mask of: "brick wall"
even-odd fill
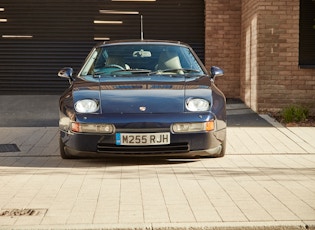
[[[213,65],[221,67],[225,72],[225,76],[216,79],[216,83],[225,94],[226,97],[235,98],[240,98],[240,46],[241,48],[240,40],[241,28],[240,30],[241,22],[241,0],[205,0],[205,28],[205,64],[208,70]]]
[[[258,83],[257,85],[258,77],[258,27],[258,23],[259,17],[258,10],[258,2],[255,0],[247,0],[242,2],[242,10],[241,15],[242,15],[241,38],[241,57],[240,80],[240,93],[241,97],[253,110],[257,110],[257,103],[256,103],[258,95]]]
[[[212,64],[222,67],[225,71],[225,76],[216,80],[216,84],[220,87],[227,97],[239,97],[254,110],[259,112],[272,111],[278,111],[290,104],[304,105],[310,107],[311,113],[315,115],[315,69],[300,69],[298,61],[299,57],[299,0],[205,0],[205,11],[206,38],[205,63],[208,70]]]
[[[242,23],[241,80],[241,98],[252,108],[257,111],[278,111],[282,108],[290,104],[304,105],[310,107],[313,114],[315,114],[315,69],[300,69],[298,61],[299,57],[299,0],[280,0],[276,1],[270,0],[247,0],[242,2]],[[250,70],[247,69],[250,65]]]

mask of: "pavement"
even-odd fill
[[[57,118],[54,105],[58,104],[57,96],[11,96],[0,96],[0,183],[0,229],[103,229],[176,230],[211,229],[215,230],[242,229],[266,230],[271,229],[315,229],[315,127],[284,127],[268,116],[256,114],[238,100],[228,100],[227,155],[221,158],[178,159],[125,158],[112,158],[64,160],[59,157]]]

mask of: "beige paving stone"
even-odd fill
[[[43,218],[43,216],[41,215],[39,216],[21,216],[17,217],[17,219],[14,225],[17,226],[29,226],[38,225],[42,222]]]
[[[1,227],[2,226],[14,226],[17,220],[17,217],[3,216],[1,216],[0,219],[0,229]]]
[[[252,199],[247,199],[249,200],[241,200],[235,201],[235,202],[237,206],[248,219],[250,221],[272,221],[274,220],[272,216],[256,201]]]
[[[165,174],[160,178],[159,179],[160,184],[165,202],[165,204],[187,204],[187,201],[185,196],[176,178],[174,176],[172,171],[169,176],[165,176]]]
[[[276,151],[275,147],[268,142],[268,137],[266,137],[266,134],[269,132],[266,132],[266,129],[248,128],[242,130],[245,132],[248,134],[248,138],[245,139],[247,140],[246,143],[247,143],[249,147],[248,147],[252,153],[272,153],[276,152]],[[248,139],[252,141],[249,142]]]
[[[250,151],[247,146],[246,143],[245,141],[244,143],[244,138],[249,136],[244,134],[241,128],[236,128],[232,127],[234,128],[229,128],[227,132],[227,139],[231,140],[227,143],[233,147],[226,153],[229,154],[246,154],[250,153]],[[229,152],[233,149],[236,152]]]
[[[115,212],[115,210],[112,211],[116,213],[114,213],[112,214],[108,212],[100,213],[96,213],[94,216],[93,220],[93,224],[118,224],[118,212]]]
[[[119,223],[143,223],[144,221],[144,219],[143,210],[138,208],[134,209],[132,209],[132,205],[130,208],[126,208],[120,209],[119,214]]]
[[[115,158],[71,160],[62,160],[58,154],[58,128],[23,128],[18,132],[12,128],[1,128],[0,136],[3,140],[18,144],[23,152],[0,154],[0,208],[38,208],[47,209],[47,213],[41,218],[12,218],[0,217],[0,228],[5,225],[28,226],[36,225],[41,226],[63,225],[82,226],[94,226],[108,224],[149,224],[159,224],[208,223],[278,223],[284,221],[304,223],[311,223],[315,221],[315,154],[313,150],[315,133],[314,128],[293,128],[286,129],[254,127],[254,128],[234,127],[228,130],[228,152],[224,158],[180,159],[167,160],[153,159],[131,159]],[[3,134],[4,129],[8,134]]]
[[[221,222],[222,220],[217,211],[214,207],[207,205],[192,205],[191,208],[193,212],[196,222]]]
[[[188,205],[178,204],[168,204],[167,207],[169,215],[170,221],[171,223],[186,222],[196,222],[195,216],[194,215],[191,209]]]
[[[54,216],[45,216],[42,221],[41,224],[42,225],[46,226],[57,225],[65,225],[67,224],[67,220],[69,216],[61,216],[58,215]]]
[[[288,131],[287,129],[283,128],[276,129],[272,128],[270,128],[270,130],[273,134],[274,138],[278,139],[279,141],[280,142],[284,144],[287,148],[286,154],[287,153],[306,153],[306,151],[294,141],[299,140],[299,137],[289,132]]]
[[[119,204],[103,203],[100,205],[99,205],[96,207],[93,221],[95,223],[104,223],[108,222],[113,223],[118,223],[119,219],[119,214],[120,206]]]
[[[151,210],[149,210],[144,213],[145,217],[145,219],[144,217],[146,223],[169,223],[170,221],[168,215],[163,213],[158,212],[158,213],[150,211]]]
[[[236,205],[231,204],[229,205],[216,207],[216,209],[218,213],[223,221],[224,222],[236,221],[239,222],[245,221],[249,221],[247,217],[241,211]]]
[[[67,224],[92,224],[93,222],[93,218],[94,214],[93,212],[81,210],[82,211],[71,212],[68,218],[67,219]]]

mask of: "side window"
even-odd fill
[[[84,76],[89,75],[87,74],[92,74],[94,67],[94,62],[99,53],[99,51],[95,49],[93,49],[88,56],[86,60],[85,64],[81,70],[79,74],[79,75]]]

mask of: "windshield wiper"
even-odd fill
[[[97,78],[101,76],[102,75],[107,74],[109,73],[105,72],[99,71],[101,72],[97,72],[93,73],[93,78]]]
[[[118,75],[123,76],[129,76],[133,74],[147,74],[152,72],[151,70],[145,69],[118,69],[120,70],[110,71],[112,72],[101,71],[93,73],[93,77],[96,78],[97,78],[105,74],[108,76]],[[122,74],[119,74],[120,73]],[[127,74],[124,74],[125,73]],[[129,74],[130,73],[132,74]]]
[[[172,73],[181,74],[182,71],[183,74],[194,73],[200,73],[200,71],[199,70],[184,68],[179,68],[177,69],[168,69],[153,71],[155,72],[150,72],[150,76],[152,74],[157,74]]]
[[[113,75],[111,74],[116,74],[120,72],[129,72],[133,74],[142,74],[151,73],[151,70],[145,69],[120,69],[118,70],[113,71],[109,74]]]

